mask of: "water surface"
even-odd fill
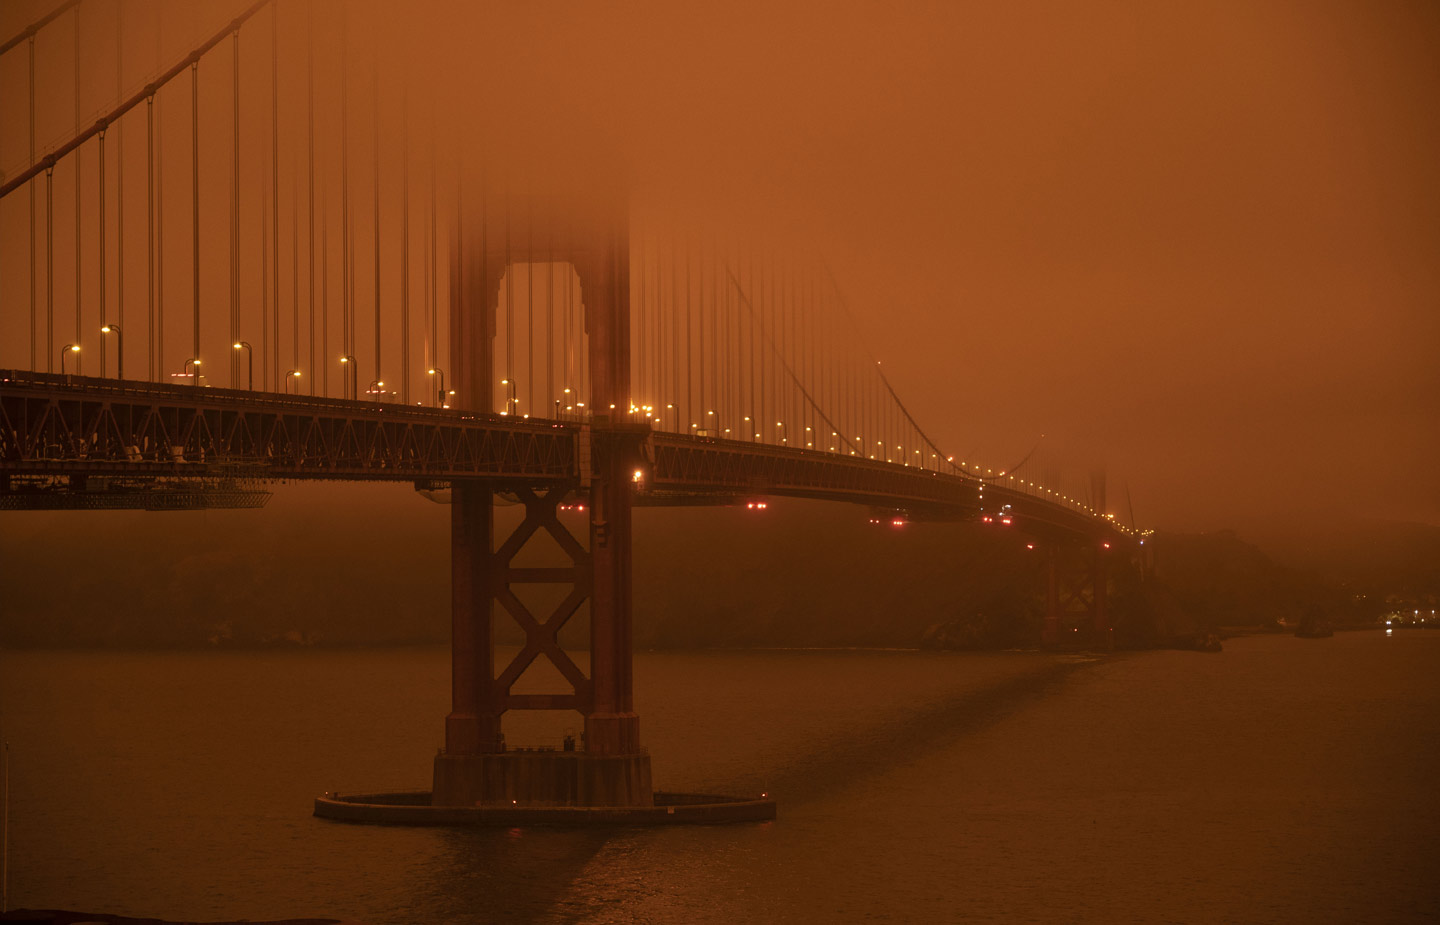
[[[11,906],[76,908],[172,918],[266,918],[326,914],[376,922],[1076,921],[1080,922],[1416,922],[1437,914],[1436,837],[1440,823],[1440,633],[1347,633],[1325,641],[1260,636],[1230,641],[1222,655],[1159,651],[1100,658],[1033,653],[809,652],[640,653],[636,662],[637,700],[660,788],[777,796],[780,819],[763,825],[599,832],[377,828],[324,822],[310,817],[310,799],[321,790],[428,787],[429,761],[441,739],[448,695],[447,653],[440,649],[264,653],[0,653],[0,721],[12,746]],[[510,742],[543,741],[573,719],[506,725]]]

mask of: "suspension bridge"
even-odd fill
[[[655,803],[631,689],[631,514],[636,505],[764,504],[778,496],[864,504],[880,530],[928,521],[973,520],[994,529],[997,542],[1022,542],[1048,560],[1046,642],[1107,637],[1107,562],[1143,543],[1144,534],[1106,514],[1103,476],[1076,489],[1034,458],[1008,467],[947,454],[913,417],[870,352],[825,262],[636,205],[614,175],[555,178],[487,164],[352,31],[345,3],[262,0],[182,41],[154,9],[65,0],[0,45],[0,68],[24,75],[29,109],[5,112],[0,189],[0,509],[231,508],[263,504],[267,480],[385,480],[449,493],[452,516],[452,702],[431,796],[434,806],[649,806]],[[506,749],[501,718],[509,710],[576,710],[585,718],[580,747],[550,754]],[[515,692],[515,682],[540,658],[556,667],[567,689],[544,694]],[[559,643],[559,632],[584,608],[589,622],[588,673]],[[519,551],[540,533],[552,537],[564,560],[542,567],[517,565]],[[525,634],[519,654],[500,665],[492,627],[508,614]],[[523,503],[524,518],[509,536],[496,536],[496,497]],[[563,590],[551,612],[532,612],[517,590],[531,584]],[[560,512],[586,511],[589,535],[572,535]]]

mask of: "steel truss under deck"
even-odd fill
[[[488,478],[534,485],[574,478],[578,425],[550,422],[532,424],[504,418],[380,403],[5,371],[0,372],[0,473],[7,475],[91,475],[108,474],[203,477],[244,467],[254,476],[271,479],[347,479]]]
[[[165,478],[245,477],[255,479],[400,480],[434,485],[457,479],[484,478],[497,490],[567,484],[588,485],[589,426],[572,421],[517,420],[500,415],[403,406],[395,404],[0,370],[0,478],[5,486],[38,476],[81,478],[100,475]],[[856,503],[894,509],[918,520],[966,519],[1007,504],[1026,532],[1049,538],[1115,536],[1112,524],[1092,514],[969,477],[810,450],[713,438],[639,432],[640,503],[709,504],[751,495],[779,495]]]

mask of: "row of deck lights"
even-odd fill
[[[1075,499],[1026,479],[1018,479],[1019,483],[1040,493],[1054,496],[1095,516],[1100,516],[1099,512]],[[515,381],[506,377],[500,383],[507,388],[506,410],[499,412],[503,416],[515,416],[519,402]],[[123,378],[123,347],[122,334],[118,325],[106,324],[101,329],[102,334],[115,334],[117,339],[117,378]],[[454,391],[445,389],[443,369],[430,367],[426,374],[438,377],[437,406],[449,408],[447,399]],[[249,342],[239,341],[233,344],[233,349],[247,351],[247,387],[253,388],[253,350]],[[187,359],[178,375],[183,377],[194,376],[195,385],[199,384],[201,359],[192,357]],[[639,405],[631,403],[630,415],[644,414],[646,419],[661,421],[654,405]],[[338,361],[351,371],[352,384],[357,381],[358,366],[353,355],[343,355]],[[79,344],[65,344],[61,352],[61,374],[66,374],[65,361],[69,354],[81,352]],[[1105,514],[1105,519],[1122,532],[1148,536],[1152,531],[1137,531],[1116,522],[1113,514]],[[585,402],[569,403],[572,389],[564,388],[566,412],[585,408]],[[285,372],[287,394],[292,381],[297,383],[303,374],[300,369],[290,369]],[[371,382],[366,394],[385,395],[384,382],[378,379]],[[813,447],[813,430],[807,425],[806,448]],[[997,477],[1017,481],[1015,476],[1002,470]],[[960,471],[970,474],[967,463],[963,461],[959,464]],[[675,410],[673,403],[667,403],[665,410]],[[777,431],[785,425],[778,420],[775,425]],[[763,439],[762,433],[754,432],[754,439]],[[875,444],[883,449],[885,443],[878,439]],[[897,444],[895,448],[904,454],[904,446]],[[753,420],[745,415],[742,420],[748,424]],[[698,424],[692,423],[689,429],[699,430]],[[781,436],[781,443],[788,443],[788,437]],[[831,452],[838,452],[838,446],[831,445]],[[705,413],[710,416],[718,417],[713,410]],[[863,444],[863,437],[857,435],[856,441]],[[954,457],[947,457],[947,462],[954,464]],[[555,402],[558,414],[561,400]],[[731,428],[723,428],[725,434],[731,433]],[[831,438],[838,437],[838,432],[832,431]],[[185,373],[186,369],[193,366],[193,372]],[[908,467],[910,463],[907,458],[902,464]],[[980,478],[977,465],[974,476]],[[994,470],[986,469],[986,475],[992,474]],[[529,413],[520,416],[528,420]],[[918,448],[914,454],[923,455]],[[850,455],[855,456],[857,451],[851,450]],[[868,458],[877,459],[872,452]]]
[[[1094,508],[1084,504],[1076,499],[1028,480],[1018,479],[1002,470],[997,477],[1008,478],[1032,489],[1039,493],[1053,496],[1094,516],[1102,516]],[[631,404],[630,411],[631,415],[643,413],[647,419],[660,420],[653,405]],[[1105,518],[1111,521],[1113,526],[1123,532],[1147,535],[1154,531],[1137,531],[1116,522],[1114,516],[1106,514]],[[806,448],[813,447],[813,438],[807,435]],[[895,447],[903,456],[905,447],[898,443]],[[962,460],[959,467],[968,474],[967,464]],[[743,423],[752,423],[751,416],[742,416]],[[856,444],[864,444],[863,436],[857,435]],[[884,448],[884,440],[876,440],[876,446]],[[900,463],[908,468],[912,464],[906,459]],[[690,430],[698,430],[699,424],[691,423]],[[838,452],[838,445],[831,445],[830,452]],[[763,439],[763,434],[755,432],[754,439]],[[923,457],[922,450],[916,449],[913,454]],[[783,422],[776,421],[776,429],[784,427]],[[788,443],[788,437],[781,436],[780,443]],[[877,454],[871,453],[867,458],[877,460]],[[716,416],[715,411],[707,411],[706,416]],[[953,464],[954,456],[945,458],[947,462]],[[731,428],[724,428],[722,433],[731,434]],[[804,429],[813,436],[812,428],[808,426]],[[832,431],[831,438],[838,438],[838,432]],[[938,460],[938,454],[931,453],[932,460]],[[986,469],[986,474],[994,474],[992,469]],[[848,455],[857,455],[857,451],[851,450]],[[667,404],[666,409],[673,409],[673,404]],[[886,457],[886,462],[896,462]],[[978,465],[974,474],[978,476]]]

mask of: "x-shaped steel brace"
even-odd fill
[[[591,681],[558,644],[558,633],[590,595],[589,554],[558,520],[557,507],[573,486],[561,485],[550,489],[543,496],[528,488],[520,488],[517,493],[526,509],[526,517],[495,554],[497,600],[525,632],[526,643],[496,680],[496,688],[508,697],[512,685],[537,658],[543,653],[568,681],[577,697],[588,701],[591,695]],[[571,567],[515,569],[510,565],[513,558],[540,528],[548,532],[571,560]],[[511,590],[511,583],[563,583],[569,581],[573,588],[542,623]]]

